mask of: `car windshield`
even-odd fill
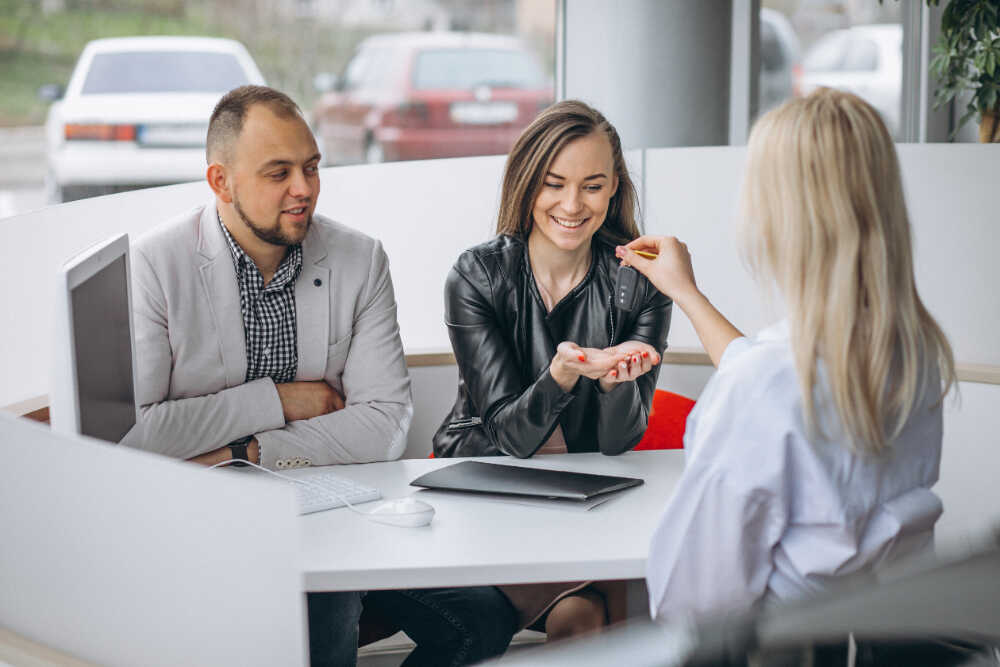
[[[99,94],[180,92],[223,92],[248,83],[246,74],[235,56],[229,53],[177,51],[131,51],[114,53],[102,53],[94,56],[82,90],[82,95]]]
[[[526,52],[508,49],[480,49],[457,48],[423,51],[418,53],[413,82],[414,88],[419,90],[434,89],[470,89],[479,86],[522,88],[540,88],[545,86],[543,74],[536,61]]]

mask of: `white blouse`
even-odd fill
[[[899,437],[881,458],[853,454],[843,443],[845,438],[819,367],[816,400],[817,418],[829,439],[813,442],[807,436],[798,381],[789,342],[787,322],[763,330],[757,337],[732,340],[688,419],[685,435],[686,469],[654,533],[646,567],[652,617],[743,609],[764,598],[789,599],[823,591],[834,579],[863,578],[888,560],[929,547],[943,505],[929,489],[938,479],[942,434],[942,411],[937,373]]]

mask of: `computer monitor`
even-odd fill
[[[50,391],[50,412],[52,427],[60,432],[85,435],[111,442],[119,442],[139,420],[135,397],[136,378],[129,252],[128,234],[121,234],[89,248],[67,261],[58,273],[53,362]]]

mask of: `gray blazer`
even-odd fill
[[[134,244],[132,255],[138,386],[136,390],[142,425],[125,439],[126,444],[181,459],[213,450],[241,436],[256,435],[261,447],[261,464],[270,468],[310,464],[314,465],[389,460],[402,456],[412,413],[410,387],[396,316],[396,306],[387,257],[378,241],[317,215],[303,243],[303,266],[295,287],[298,348],[297,380],[325,380],[345,397],[345,409],[312,419],[286,423],[275,386],[270,377],[245,382],[247,364],[244,327],[233,259],[217,218],[214,200],[151,230]]]

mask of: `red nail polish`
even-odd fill
[[[649,354],[647,351],[643,351],[642,353],[642,357],[645,358],[649,356]]]
[[[611,376],[617,378],[618,374],[616,369],[615,371],[614,369],[610,371]]]

